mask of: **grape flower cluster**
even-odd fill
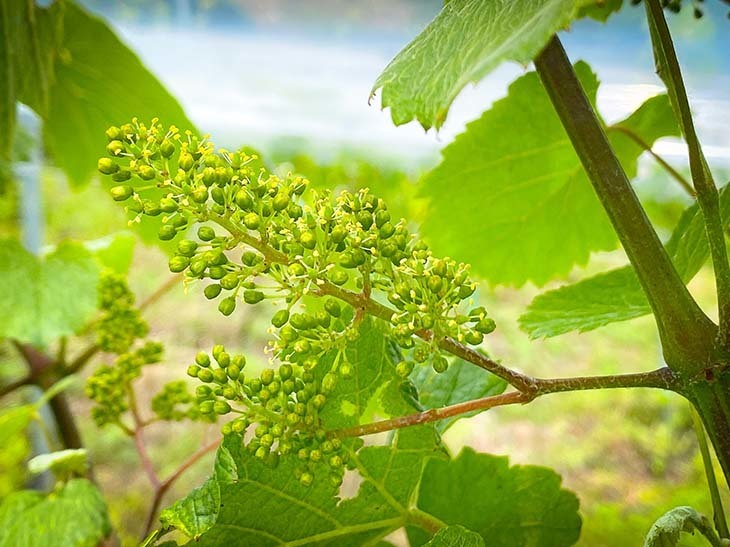
[[[95,402],[92,412],[92,416],[97,425],[115,424],[122,425],[121,418],[131,407],[133,397],[132,382],[141,375],[143,366],[159,363],[162,359],[163,347],[160,343],[147,340],[137,343],[148,334],[149,326],[135,305],[135,298],[123,275],[110,271],[103,271],[98,286],[98,306],[101,313],[99,319],[93,324],[98,348],[104,352],[117,355],[112,365],[100,365],[87,380],[85,388],[87,396]],[[183,419],[206,420],[211,418],[200,412],[194,397],[188,390],[186,382],[169,382],[153,397],[151,406],[158,419],[179,421]]]
[[[203,282],[205,298],[218,300],[218,310],[224,315],[232,314],[240,302],[258,306],[267,301],[277,306],[271,317],[273,337],[268,348],[279,370],[267,369],[261,376],[243,379],[243,357],[230,358],[220,347],[212,354],[219,367],[211,366],[209,357],[202,353],[188,372],[203,382],[196,392],[202,414],[211,415],[244,412],[224,428],[241,432],[256,422],[256,435],[249,445],[256,455],[266,460],[295,449],[308,462],[327,457],[338,465],[343,457],[325,438],[317,412],[340,377],[352,375],[352,364],[347,362],[345,346],[358,338],[358,324],[368,312],[390,323],[390,336],[409,356],[395,367],[397,375],[407,378],[417,363],[429,363],[437,373],[447,370],[448,364],[438,345],[446,337],[476,347],[496,326],[483,307],[469,307],[476,286],[469,276],[469,266],[449,258],[438,258],[408,228],[406,221],[393,219],[384,201],[366,189],[338,194],[308,190],[307,180],[295,175],[279,176],[263,167],[257,157],[242,151],[217,150],[207,139],[162,126],[155,118],[149,126],[136,121],[107,129],[107,156],[99,159],[98,170],[113,180],[112,199],[125,203],[135,222],[144,217],[160,217],[159,238],[166,241],[181,237],[169,262],[170,271],[185,274],[186,283]],[[329,370],[317,373],[322,382],[315,382],[313,371],[328,353],[336,355]],[[304,469],[299,480],[311,483],[311,473]],[[233,410],[231,403],[245,407]]]

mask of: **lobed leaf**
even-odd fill
[[[578,540],[582,521],[578,513],[578,499],[573,493],[560,488],[561,477],[550,469],[534,466],[509,466],[507,458],[477,453],[466,447],[458,457],[450,461],[431,459],[425,468],[421,482],[417,504],[420,509],[451,525],[460,525],[479,534],[490,547],[552,547],[572,545]],[[409,527],[408,532],[411,545],[423,545],[427,539],[423,531]]]
[[[537,296],[520,318],[520,325],[532,338],[557,336],[571,331],[585,332],[614,322],[626,320],[650,314],[651,309],[633,269],[630,265],[603,273]],[[687,283],[693,278],[710,256],[710,252],[705,230],[703,217],[696,203],[684,211],[678,224],[666,245],[667,251],[683,281]],[[720,193],[720,208],[725,227],[730,229],[730,186],[725,186]]]
[[[111,532],[111,527],[103,499],[97,488],[87,479],[72,479],[55,491],[45,496],[39,492],[21,491],[13,493],[6,498],[0,506],[0,547],[15,547],[21,545],[28,547],[60,547],[71,545],[79,547],[94,547]]]
[[[219,475],[216,481],[220,489],[220,504],[215,523],[195,541],[195,545],[249,544],[263,547],[285,543],[296,545],[312,544],[323,545],[361,545],[401,527],[407,518],[408,503],[417,487],[426,458],[438,453],[433,429],[424,426],[395,434],[391,445],[363,448],[355,458],[355,464],[364,479],[356,497],[345,500],[338,499],[337,488],[326,480],[316,480],[310,487],[302,486],[293,474],[298,461],[295,456],[285,456],[274,470],[242,448],[241,438],[236,435],[227,436],[219,452],[230,475]]]
[[[594,3],[588,0],[449,0],[434,20],[392,60],[375,82],[371,95],[382,88],[382,108],[390,107],[393,121],[398,126],[416,118],[426,130],[443,125],[452,102],[467,83],[476,83],[505,61],[515,61],[525,65],[533,59],[556,32],[567,27],[578,14],[580,7]]]
[[[135,53],[130,50],[102,20],[90,14],[75,3],[67,2],[64,17],[65,32],[62,45],[63,55],[56,64],[55,83],[50,91],[49,109],[44,128],[45,137],[57,163],[67,175],[72,186],[86,185],[95,172],[96,160],[105,151],[98,138],[112,123],[122,123],[136,115],[143,120],[159,117],[167,123],[193,129],[193,125],[177,101],[142,63]],[[113,58],[113,70],[109,70],[109,60]]]
[[[541,285],[553,278],[567,274],[574,265],[586,263],[592,251],[613,249],[618,242],[614,231],[536,73],[529,73],[512,83],[505,98],[497,102],[442,151],[442,163],[424,177],[422,193],[429,199],[429,208],[422,230],[436,252],[453,256],[472,265],[473,271],[493,284],[521,285],[529,281]],[[616,125],[637,135],[650,145],[661,136],[678,134],[678,127],[665,95],[650,99],[626,119]],[[609,132],[609,138],[629,177],[635,176],[638,158],[644,150],[620,130]],[[595,103],[598,81],[586,63],[577,62],[575,70],[591,102]],[[453,211],[459,211],[460,223],[453,224]]]
[[[14,311],[0,316],[0,337],[11,337],[20,341],[42,346],[64,335],[73,334],[86,323],[96,309],[96,294],[95,289],[100,269],[92,254],[81,246],[73,243],[65,243],[57,247],[55,251],[41,259],[29,254],[16,240],[3,240],[0,244],[0,302],[5,309]]]

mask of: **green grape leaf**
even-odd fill
[[[393,121],[398,126],[416,118],[425,129],[442,127],[454,98],[469,83],[476,83],[505,61],[515,61],[525,65],[533,59],[556,32],[567,27],[577,15],[580,7],[592,3],[587,0],[513,0],[509,2],[474,0],[449,0],[434,20],[392,60],[375,82],[371,95],[382,87],[382,108],[390,107]]]
[[[429,542],[425,544],[425,547],[485,547],[484,541],[480,535],[461,526],[457,525],[455,526],[449,526],[438,531]]]
[[[444,373],[436,373],[431,366],[417,366],[411,375],[411,379],[417,388],[419,402],[426,408],[437,408],[484,397],[496,395],[504,392],[507,386],[507,382],[482,369],[460,359],[455,359]],[[475,411],[436,422],[435,428],[442,433],[448,429],[458,419],[473,416],[480,411]]]
[[[65,243],[59,246],[50,254],[40,259],[29,253],[15,240],[1,240],[0,245],[0,302],[4,309],[14,311],[0,316],[0,337],[11,337],[21,341],[43,346],[64,335],[72,334],[83,326],[96,310],[96,298],[95,289],[99,274],[99,267],[92,254],[81,246],[73,243]]]
[[[62,34],[62,19],[63,7],[57,2],[46,8],[38,6],[32,1],[0,0],[0,159],[9,159],[16,123],[16,102],[21,102],[29,106],[42,116],[47,113],[49,100],[49,90],[53,82],[53,66]]]
[[[674,547],[679,544],[681,532],[692,534],[696,530],[705,536],[712,545],[720,545],[721,541],[714,530],[712,524],[709,519],[692,508],[687,506],[679,506],[666,513],[653,524],[644,541],[644,547]]]
[[[404,525],[427,458],[443,455],[433,428],[421,426],[395,433],[390,446],[367,447],[352,455],[354,463],[363,480],[356,497],[342,500],[338,497],[338,489],[328,481],[326,476],[317,477],[311,486],[302,486],[294,475],[299,460],[294,456],[282,457],[277,468],[272,469],[244,449],[240,437],[234,434],[226,437],[219,451],[215,481],[219,485],[220,503],[215,524],[189,544],[201,546],[231,544],[257,545],[263,547],[287,542],[297,545],[313,543],[320,545],[360,545],[380,537]]]
[[[101,19],[91,15],[75,3],[67,2],[65,6],[64,23],[66,30],[61,48],[63,53],[56,64],[55,83],[50,90],[49,109],[44,128],[45,137],[57,163],[65,172],[74,187],[87,184],[95,171],[97,159],[104,154],[104,143],[100,138],[111,124],[123,124],[136,115],[144,122],[158,116],[165,124],[174,124],[181,128],[194,130],[194,126],[176,100],[141,62],[135,53],[130,50]],[[113,59],[113,70],[110,70],[110,59]]]
[[[210,478],[200,487],[193,490],[184,498],[162,511],[159,518],[164,527],[174,527],[190,537],[197,538],[210,528],[215,523],[220,506],[220,489],[218,483],[214,478]]]
[[[128,273],[133,258],[136,239],[132,233],[127,231],[122,231],[94,240],[84,242],[85,247],[94,254],[102,266],[112,269],[116,273],[124,274]]]
[[[80,547],[94,547],[111,532],[111,528],[104,500],[96,487],[87,479],[72,479],[56,490],[46,496],[34,492],[22,491],[14,493],[7,497],[0,506],[0,547],[61,547],[69,545]]]
[[[547,547],[572,545],[578,540],[582,521],[578,513],[578,498],[571,492],[561,489],[561,477],[550,469],[534,466],[509,466],[507,458],[477,453],[466,447],[458,457],[450,461],[431,459],[426,466],[420,485],[417,504],[420,509],[451,525],[460,525],[480,534],[490,547]],[[408,532],[411,545],[423,545],[427,539],[420,530],[409,527]]]
[[[651,309],[632,266],[625,266],[538,295],[520,318],[520,327],[533,338],[552,337],[572,331],[585,332],[614,322],[627,320],[652,313]],[[704,225],[703,217],[696,203],[684,211],[666,246],[667,251],[683,281],[688,282],[693,278],[710,256],[710,252]],[[720,190],[720,207],[725,229],[730,228],[730,184]]]
[[[352,366],[353,374],[348,378],[340,377],[334,390],[327,397],[327,403],[320,413],[323,425],[329,429],[352,427],[364,421],[372,421],[376,416],[401,414],[413,409],[410,405],[406,405],[403,395],[397,390],[398,378],[395,373],[394,355],[391,350],[385,324],[380,320],[367,316],[360,325],[358,339],[347,344],[344,358]],[[336,352],[332,352],[324,357],[314,372],[321,378],[331,367],[336,357]]]
[[[536,73],[529,73],[512,83],[507,96],[495,104],[442,151],[442,163],[424,177],[423,194],[431,201],[422,229],[435,252],[452,256],[471,264],[474,272],[493,284],[521,285],[528,281],[541,285],[557,276],[565,275],[576,265],[586,264],[592,251],[614,249],[618,241],[614,231]],[[665,95],[649,100],[630,116],[616,125],[633,132],[650,145],[661,136],[678,134],[678,129]],[[609,132],[609,138],[629,176],[636,175],[636,162],[644,150],[619,129]],[[578,62],[575,69],[590,100],[594,102],[599,82],[586,63]],[[452,221],[454,211],[459,211],[460,221],[457,227]]]
[[[66,449],[64,450],[39,455],[32,458],[28,463],[28,468],[31,473],[38,474],[50,470],[56,475],[68,476],[70,474],[75,474],[82,475],[86,473],[87,467],[87,454],[85,449]]]

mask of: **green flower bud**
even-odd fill
[[[192,155],[186,152],[185,152],[180,155],[178,166],[185,171],[189,171],[193,167],[194,163],[194,159]]]
[[[159,204],[151,200],[146,200],[143,204],[143,213],[148,216],[158,216],[161,212],[161,208],[160,210]]]
[[[221,286],[216,283],[212,284],[214,285],[209,285],[203,289],[203,293],[208,300],[212,300],[218,296],[221,292]]]
[[[403,378],[407,378],[411,373],[414,369],[415,363],[411,361],[400,361],[396,367],[396,373],[399,377]]]
[[[329,272],[329,278],[332,283],[339,286],[344,285],[348,281],[349,277],[348,273],[346,271],[339,269],[334,269]]]
[[[308,487],[313,483],[314,478],[312,474],[308,472],[303,472],[299,478],[299,481],[303,486]]]
[[[324,405],[326,401],[326,397],[322,394],[317,394],[312,398],[311,402],[314,408],[319,409],[321,409]]]
[[[285,309],[277,311],[274,315],[271,320],[272,325],[276,327],[276,328],[280,328],[288,322],[289,318],[289,311]]]
[[[208,275],[211,279],[218,280],[222,279],[227,273],[225,269],[219,266],[212,266],[208,268]]]
[[[478,322],[475,326],[475,330],[483,334],[489,334],[496,329],[496,324],[494,320],[488,317],[485,317]]]
[[[204,272],[207,266],[206,262],[200,258],[191,261],[190,269],[189,272],[195,276],[198,276]]]
[[[240,375],[241,372],[239,367],[235,364],[231,364],[226,368],[226,372],[229,378],[234,381],[239,379]]]
[[[215,169],[211,167],[206,167],[203,171],[202,176],[202,180],[206,187],[210,187],[216,182],[217,178]]]
[[[245,290],[243,296],[244,301],[248,304],[256,304],[262,301],[265,296],[263,292],[254,290]]]
[[[208,190],[205,186],[201,186],[194,189],[191,194],[191,198],[195,203],[202,204],[206,202],[208,198]]]
[[[124,201],[130,198],[133,194],[133,187],[126,185],[119,185],[111,188],[110,192],[112,197],[115,201]]]
[[[215,411],[215,406],[216,402],[209,400],[205,400],[199,404],[199,409],[202,414],[213,414]]]
[[[100,158],[97,165],[98,169],[102,174],[109,175],[116,173],[119,169],[119,165],[115,163],[112,159],[108,158]]]
[[[120,170],[110,176],[114,182],[123,182],[127,181],[131,179],[132,173],[128,170]]]
[[[107,145],[106,149],[109,154],[113,156],[117,156],[124,151],[125,148],[122,142],[118,140],[113,140]]]
[[[345,228],[341,226],[335,226],[332,230],[330,234],[330,241],[336,244],[342,243],[345,239],[347,235],[347,232]]]
[[[308,231],[302,233],[299,238],[299,242],[307,249],[314,249],[316,245],[316,237],[314,233]]]
[[[236,273],[231,272],[225,275],[220,281],[220,286],[224,289],[228,290],[232,290],[236,288],[239,284],[240,279]]]
[[[121,140],[124,136],[120,128],[115,126],[112,126],[107,129],[105,133],[109,141],[117,140]]]
[[[281,211],[287,208],[290,203],[290,199],[288,195],[284,192],[279,192],[272,202],[273,209],[276,211]]]
[[[226,371],[223,369],[216,369],[212,371],[213,376],[213,380],[217,383],[223,385],[227,384],[228,378]]]
[[[458,294],[461,299],[466,299],[474,293],[476,289],[476,284],[465,284],[460,287]]]
[[[232,314],[235,309],[236,305],[236,299],[233,297],[228,297],[224,299],[219,303],[218,309],[223,315],[228,316]]]
[[[221,415],[225,415],[231,411],[231,406],[225,401],[221,401],[219,400],[214,402],[213,410],[216,414]]]
[[[213,381],[213,372],[209,369],[205,368],[201,368],[198,373],[198,379],[202,381],[202,382],[209,383]]]
[[[147,181],[152,180],[156,178],[156,170],[152,167],[147,165],[139,166],[138,173],[139,177],[143,180]]]
[[[203,241],[209,241],[213,240],[216,236],[215,230],[209,226],[200,226],[197,233],[198,237]]]
[[[244,187],[236,193],[235,200],[237,206],[243,210],[249,210],[253,205],[253,200],[251,196],[248,191]]]
[[[206,368],[210,366],[210,359],[207,353],[203,351],[199,351],[195,357],[195,361],[199,366],[203,367],[207,367]]]
[[[165,197],[160,200],[160,207],[163,212],[168,213],[173,213],[177,211],[179,207],[177,202],[173,198]]]
[[[327,394],[332,392],[336,386],[337,382],[337,375],[333,373],[329,372],[323,377],[321,384],[321,389],[322,393]]]
[[[284,381],[287,380],[292,377],[293,371],[293,367],[289,364],[282,364],[279,368],[279,376],[283,382]]]
[[[192,257],[197,249],[198,245],[197,242],[190,240],[182,240],[178,242],[177,249],[178,254],[185,256]]]
[[[215,187],[211,190],[210,194],[214,202],[220,205],[225,205],[225,192],[219,187]]]
[[[170,158],[175,152],[176,148],[173,142],[168,140],[164,140],[160,146],[160,151],[161,155],[165,158]]]
[[[254,266],[259,260],[258,256],[255,252],[251,251],[244,251],[241,258],[243,264],[250,267]]]
[[[165,224],[160,227],[158,232],[158,236],[160,240],[166,241],[171,240],[177,235],[177,231],[174,226],[169,224]]]
[[[198,376],[199,371],[201,370],[198,366],[194,365],[190,365],[187,370],[187,373],[190,377],[197,378]]]
[[[261,220],[258,214],[252,212],[247,214],[243,217],[243,221],[246,227],[252,230],[257,230],[260,226]]]
[[[171,258],[169,262],[169,268],[171,272],[175,273],[179,273],[183,271],[188,267],[190,263],[190,259],[187,257],[176,255]]]
[[[469,330],[464,335],[464,339],[468,344],[473,345],[478,345],[483,342],[484,336],[481,332]]]

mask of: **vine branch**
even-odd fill
[[[677,116],[688,147],[690,170],[699,206],[703,214],[715,273],[720,326],[718,334],[721,345],[726,349],[730,349],[730,268],[719,206],[719,195],[701,147],[694,125],[680,66],[676,54],[669,29],[659,0],[647,0],[645,3],[655,57],[657,71],[666,84],[672,105]]]
[[[475,411],[481,411],[500,406],[529,403],[538,397],[552,393],[601,389],[626,388],[654,388],[674,390],[678,388],[677,378],[669,368],[664,367],[650,372],[618,375],[548,379],[532,378],[535,388],[531,393],[516,391],[477,399],[399,417],[332,431],[330,435],[340,437],[358,437],[437,421]]]
[[[676,370],[691,373],[701,369],[708,360],[708,352],[717,329],[694,300],[676,271],[623,170],[557,36],[555,35],[535,60],[536,69],[600,200],[635,270],[655,316],[667,363]]]

